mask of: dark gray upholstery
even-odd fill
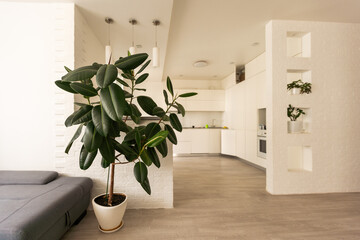
[[[16,185],[31,185],[42,184],[46,184],[52,181],[58,177],[58,173],[54,171],[0,171],[0,185],[9,185],[7,184]]]
[[[81,214],[87,209],[90,199],[90,193],[92,186],[92,182],[90,178],[70,177],[58,177],[57,179],[42,185],[0,185],[0,240],[17,240],[22,239],[26,240],[39,239],[59,239],[70,227]]]

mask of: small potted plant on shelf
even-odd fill
[[[294,81],[288,84],[287,85],[287,90],[293,95],[300,94],[304,94],[304,93],[308,94],[312,92],[311,91],[312,84],[307,82],[304,83],[301,79]]]
[[[297,122],[297,120],[301,115],[305,115],[305,111],[300,108],[293,107],[290,103],[287,109],[287,116],[289,117],[290,121],[288,121],[288,133],[299,133],[303,131],[303,122],[299,120]]]
[[[89,168],[97,155],[102,155],[101,166],[108,169],[107,187],[105,193],[94,198],[92,202],[95,214],[99,223],[99,229],[104,232],[113,232],[121,228],[123,224],[122,219],[127,205],[127,196],[123,193],[114,193],[114,183],[115,167],[124,164],[133,164],[133,171],[135,178],[147,193],[151,194],[150,180],[148,178],[148,167],[153,164],[160,169],[160,157],[166,157],[168,152],[166,138],[172,143],[177,145],[177,138],[174,130],[181,132],[182,127],[177,114],[185,115],[185,108],[178,102],[179,98],[191,97],[197,94],[192,92],[178,95],[174,92],[172,82],[168,76],[167,81],[167,91],[163,90],[166,109],[161,108],[148,96],[142,95],[135,97],[134,93],[138,91],[146,91],[146,89],[137,87],[147,79],[148,73],[141,74],[151,61],[144,63],[149,56],[145,53],[140,53],[121,58],[113,64],[99,64],[95,63],[90,66],[81,67],[72,71],[65,67],[68,73],[54,83],[59,87],[68,92],[81,95],[85,98],[87,103],[74,103],[81,107],[68,117],[65,122],[66,127],[77,125],[79,126],[64,152],[68,153],[73,143],[82,133],[82,129],[86,128],[80,140],[83,144],[80,151],[79,162],[80,168],[84,170]],[[141,116],[138,106],[149,115],[159,118],[157,120],[142,125]],[[92,97],[99,97],[101,101],[92,101]],[[177,113],[169,113],[170,109],[175,109]],[[96,79],[96,87],[92,79]],[[120,70],[121,77],[117,77]],[[139,66],[139,70],[135,71]]]

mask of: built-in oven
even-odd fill
[[[266,159],[266,130],[263,130],[258,132],[257,141],[257,156],[262,158]]]

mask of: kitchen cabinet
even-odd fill
[[[220,153],[220,146],[221,142],[220,133],[221,129],[213,129],[185,129],[180,133],[177,134],[178,144],[173,146],[173,150],[175,154],[180,154],[203,153]]]
[[[182,105],[185,107],[186,111],[225,111],[225,91],[223,90],[215,90],[195,89],[176,89],[176,92],[179,94],[190,92],[196,92],[199,94],[190,98],[183,98],[181,101]]]
[[[221,153],[227,155],[235,156],[236,154],[236,131],[234,130],[226,129],[228,130],[223,129],[225,130],[221,130]]]

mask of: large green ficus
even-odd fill
[[[143,72],[150,62],[146,53],[140,53],[121,58],[113,64],[99,64],[95,63],[90,66],[81,67],[72,71],[65,67],[68,73],[54,83],[59,87],[68,92],[81,95],[87,100],[87,104],[75,103],[81,107],[69,116],[65,122],[66,127],[79,125],[77,130],[64,152],[68,153],[74,141],[82,135],[82,128],[86,128],[81,139],[82,145],[79,158],[79,164],[81,169],[85,170],[89,168],[98,154],[102,156],[101,167],[110,169],[110,186],[107,190],[108,205],[112,204],[114,181],[114,170],[116,165],[134,163],[133,173],[136,179],[147,193],[151,194],[150,182],[147,175],[149,166],[153,164],[159,168],[160,162],[158,153],[164,158],[168,153],[166,138],[173,144],[177,144],[177,138],[174,130],[181,132],[182,126],[176,113],[185,116],[185,108],[178,102],[179,98],[191,97],[197,94],[192,92],[178,95],[174,93],[172,82],[168,76],[167,81],[167,91],[163,90],[164,99],[166,104],[166,110],[160,107],[148,96],[142,95],[134,97],[135,91],[147,91],[137,87],[146,80],[149,74]],[[141,114],[139,107],[149,115],[159,117],[156,121],[143,125],[141,121]],[[92,102],[91,97],[100,96],[100,102]],[[98,87],[94,88],[93,79]],[[140,68],[135,74],[135,68]],[[171,108],[175,110],[170,113]],[[121,154],[125,158],[120,158]]]

